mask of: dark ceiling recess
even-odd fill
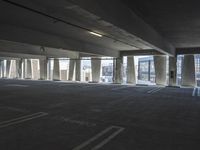
[[[27,10],[33,12],[44,16],[50,18],[54,20],[54,22],[61,22],[74,27],[77,28],[90,32],[91,32],[102,35],[103,34],[99,33],[95,31],[89,29],[78,25],[76,24],[74,24],[65,20],[61,19],[45,13],[31,8],[25,6],[9,0],[1,0],[15,6],[16,6]],[[105,37],[113,40],[113,41],[122,43],[136,48],[141,49],[136,46],[132,44],[130,44],[126,42],[115,38],[111,35],[112,36],[107,35],[103,35]]]
[[[162,35],[177,48],[192,47],[200,47],[200,11],[199,7],[200,5],[200,1],[194,0],[174,0],[172,1],[168,0],[164,1],[160,0],[153,0],[149,1],[145,0],[120,0],[135,13],[144,20],[144,21],[150,25]]]

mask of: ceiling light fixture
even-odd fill
[[[101,34],[90,31],[89,33],[96,36],[100,37],[104,36],[102,35]]]
[[[35,9],[30,8],[24,5],[22,5],[13,1],[9,0],[1,0],[8,3],[12,5],[14,5],[18,7],[22,8],[35,13],[46,17],[51,19],[56,20],[59,22],[72,26],[76,28],[78,28],[86,31],[89,32],[89,33],[99,37],[103,37],[103,36],[110,39],[116,40],[116,41],[130,46],[133,47],[140,49],[139,47],[133,44],[131,44],[125,41],[118,39],[114,39],[112,35],[106,35],[106,34],[104,35],[94,32],[91,31],[91,29],[86,28],[76,24],[72,23],[60,18],[50,15],[41,11],[39,11]],[[55,21],[54,23],[56,23]]]

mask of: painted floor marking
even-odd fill
[[[117,129],[117,131],[116,131],[103,140],[103,141],[96,145],[92,148],[90,149],[93,150],[97,150],[101,148],[102,147],[111,140],[115,137],[121,132],[125,129],[123,127],[115,126],[111,126],[107,128],[102,131],[90,139],[86,141],[80,145],[72,149],[75,150],[80,150],[84,148],[89,145],[89,144],[93,142],[108,132],[113,129]]]
[[[85,85],[80,87],[83,88],[90,88],[101,87],[103,85],[98,84],[100,85],[96,84],[91,84],[89,85]]]
[[[7,109],[13,111],[21,112],[26,113],[30,112],[29,111],[24,109],[14,107],[6,106],[0,106],[0,109]]]
[[[195,87],[193,90],[192,95],[193,97],[198,96],[199,98],[200,94],[200,88]]]
[[[154,88],[148,91],[147,92],[147,93],[151,93],[153,91],[158,89],[159,88]]]
[[[63,118],[64,121],[68,123],[74,124],[81,125],[89,127],[97,126],[95,125],[97,124],[90,122],[77,120],[73,120],[69,118]]]
[[[36,113],[29,115],[24,116],[9,120],[1,122],[0,123],[0,128],[3,128],[8,126],[17,124],[27,121],[41,117],[48,115],[48,113],[43,112],[40,112]]]
[[[111,89],[112,91],[124,89],[131,87],[129,86],[118,86],[120,87],[115,87]]]
[[[8,84],[4,86],[13,87],[29,87],[29,85],[16,84]]]
[[[194,88],[193,91],[192,96],[195,96],[196,94],[196,88]]]
[[[156,90],[151,93],[155,93],[163,89],[164,88],[160,88]]]
[[[164,88],[160,87],[157,87],[159,88],[152,89],[147,92],[149,94],[155,93],[161,90],[162,89]]]

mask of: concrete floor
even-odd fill
[[[193,88],[140,87],[121,85],[108,85],[58,82],[44,81],[3,80],[0,80],[0,150],[88,150],[92,149],[109,150],[200,150],[200,97],[196,96],[192,96]]]

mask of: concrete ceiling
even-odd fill
[[[200,11],[199,7],[200,5],[200,1],[196,0],[172,0],[174,1],[166,0],[153,0],[149,1],[145,0],[120,0],[123,2],[134,12],[140,17],[142,18],[165,38],[170,42],[177,48],[200,47]]]
[[[0,15],[1,20],[0,21],[1,24],[6,24],[11,25],[17,27],[24,28],[44,32],[49,34],[56,35],[62,38],[73,39],[81,43],[90,43],[95,45],[99,47],[103,47],[106,49],[115,50],[119,51],[124,50],[149,49],[150,47],[138,42],[134,43],[130,38],[127,33],[124,33],[118,29],[100,19],[96,16],[92,15],[78,7],[66,2],[64,3],[55,3],[55,1],[50,1],[48,2],[39,0],[27,1],[18,1],[19,4],[22,4],[28,8],[33,9],[46,14],[63,20],[72,24],[63,23],[42,14],[34,12],[30,10],[19,7],[5,2],[1,2],[0,9],[1,12]],[[102,38],[98,37],[90,34],[87,29],[98,32],[106,36]],[[17,42],[21,42],[18,37]],[[10,40],[6,38],[2,40]],[[35,43],[29,43],[32,44],[37,44]]]
[[[120,51],[151,50],[156,50],[166,54],[175,55],[174,47],[168,42],[157,32],[131,11],[119,0],[102,1],[102,0],[78,0],[27,0],[2,0],[0,3],[0,40],[2,40],[18,42],[61,49],[77,51],[93,54],[116,57],[120,55]],[[102,34],[102,38],[90,34],[89,31],[93,31]]]

